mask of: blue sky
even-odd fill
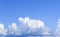
[[[0,22],[5,24],[5,26],[9,25],[10,23],[15,22],[18,24],[19,23],[18,20],[19,17],[30,17],[31,19],[35,19],[42,20],[45,24],[45,25],[51,29],[53,31],[55,28],[57,24],[57,19],[59,19],[60,17],[60,1],[58,0],[0,0]]]

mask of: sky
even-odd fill
[[[18,18],[21,17],[28,17],[32,19],[35,19],[43,21],[45,24],[45,26],[49,27],[52,31],[54,31],[57,25],[57,22],[60,17],[60,0],[0,0],[0,23],[2,23],[6,26],[7,26],[11,23],[14,22],[18,24],[19,23]]]

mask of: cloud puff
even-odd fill
[[[45,27],[47,28],[43,28],[42,30],[42,34],[45,35],[50,35],[50,31],[49,28]]]
[[[42,34],[45,35],[50,35],[49,30],[50,32],[49,28],[45,27],[44,22],[40,20],[31,19],[28,17],[24,17],[26,18],[19,17],[18,19],[20,23],[20,25],[18,27],[16,23],[11,23],[8,27],[8,28],[7,30],[1,22],[0,25],[0,35],[23,35],[27,34],[38,35]]]
[[[60,36],[60,19],[58,19],[58,22],[56,23],[58,23],[55,34]]]
[[[9,25],[9,29],[10,28],[14,30],[18,29],[17,28],[17,27],[16,23],[11,23],[13,24]]]
[[[38,33],[42,32],[42,34],[49,34],[48,31],[49,33],[49,29],[45,27],[44,22],[40,20],[29,19],[31,18],[27,17],[24,18],[20,17],[19,17],[19,22],[20,20],[21,25],[24,25],[22,27],[26,29],[29,28],[27,29],[29,30],[26,30],[29,34],[30,33]],[[28,28],[26,28],[26,27],[27,27]],[[24,30],[24,31],[25,31],[25,30]]]
[[[42,21],[38,20],[29,19],[29,17],[25,17],[25,18],[20,17],[19,20],[20,22],[24,24],[30,26],[28,27],[34,29],[37,28],[41,28],[39,27],[44,26],[44,23]]]
[[[7,35],[7,28],[6,30],[4,26],[1,22],[0,25],[0,35]]]
[[[11,23],[11,25],[9,25],[9,34],[18,35],[20,35],[21,34],[19,29],[16,24],[17,23]]]

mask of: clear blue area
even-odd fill
[[[36,19],[41,20],[46,23],[44,24],[52,30],[52,31],[55,30],[57,23],[57,19],[59,19],[60,17],[60,0],[0,0],[0,22],[5,24],[5,26],[9,25],[10,23],[15,22],[18,24],[19,23],[18,18],[21,17],[30,17],[32,19]]]

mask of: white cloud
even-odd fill
[[[50,33],[48,32],[50,32],[49,28],[45,27],[47,28],[43,28],[42,30],[42,34],[45,35],[50,35]]]
[[[25,24],[29,21],[29,17],[24,17],[26,18],[19,17],[19,21],[24,24]]]
[[[15,35],[20,35],[33,33],[34,34],[45,34],[43,35],[47,34],[51,34],[48,32],[50,31],[49,28],[45,27],[44,22],[40,20],[31,19],[28,17],[24,17],[26,18],[19,17],[19,19],[18,19],[20,23],[20,27],[19,25],[18,27],[16,23],[12,23],[8,26],[8,30],[6,29],[5,28],[3,24],[1,22],[0,25],[0,34],[6,35],[10,34]]]
[[[16,23],[11,23],[13,24],[9,25],[9,29],[10,28],[14,30],[18,29],[17,28],[17,27]]]
[[[24,24],[29,26],[29,28],[34,28],[32,29],[37,28],[41,28],[39,27],[44,26],[44,23],[42,21],[38,20],[29,19],[29,17],[25,17],[25,18],[20,17],[19,20],[20,22]]]
[[[23,18],[21,17],[19,18],[20,23],[23,25],[22,27],[24,27],[26,29],[25,27],[27,26],[28,27],[28,30],[27,31],[28,33],[37,33],[38,32],[38,33],[42,31],[42,34],[49,34],[49,29],[45,27],[44,22],[40,20],[34,20],[34,19],[30,19],[29,17],[25,17],[25,18]],[[43,29],[44,31],[42,31]],[[40,29],[41,29],[41,30]]]
[[[58,36],[56,37],[60,37],[60,19],[58,19],[58,22],[56,23],[58,23],[55,34]]]
[[[0,35],[7,35],[7,28],[6,30],[4,26],[1,22],[0,25]]]
[[[11,23],[13,24],[9,25],[9,34],[20,35],[21,35],[20,31],[16,24],[17,23]]]

